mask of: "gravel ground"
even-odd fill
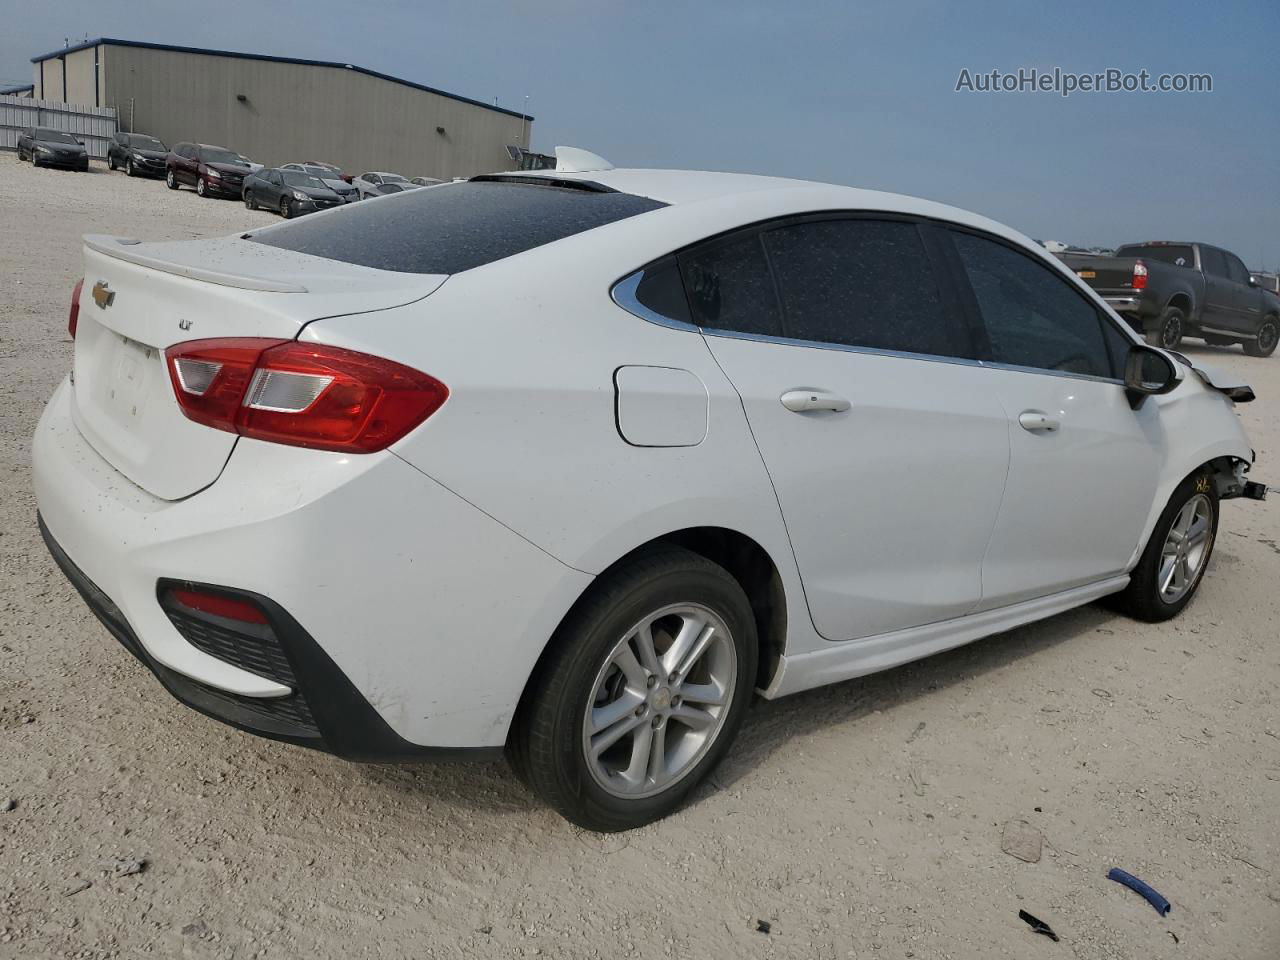
[[[164,239],[232,233],[272,218],[104,170],[80,174],[35,170],[0,153],[0,479],[0,957],[456,957],[460,956],[942,958],[1276,958],[1280,952],[1280,710],[1277,705],[1280,515],[1278,504],[1227,503],[1214,563],[1195,603],[1173,624],[1142,626],[1091,606],[878,676],[756,706],[730,759],[683,813],[643,830],[604,838],[577,830],[539,805],[504,766],[361,766],[237,733],[176,704],[100,627],[47,556],[36,531],[28,443],[45,400],[70,367],[66,304],[79,269],[79,235],[94,232]],[[1280,362],[1192,344],[1188,351],[1247,374],[1262,399],[1239,409],[1260,452],[1259,478],[1280,482]],[[1007,821],[1024,820],[1044,838],[1040,862],[1026,863],[1001,851]],[[1105,876],[1116,865],[1146,879],[1174,903],[1167,919]],[[1016,916],[1022,908],[1052,924],[1062,943],[1035,936]]]

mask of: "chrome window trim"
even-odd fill
[[[702,327],[662,315],[646,307],[636,299],[636,291],[645,271],[641,269],[617,281],[610,290],[612,301],[627,312],[647,322],[667,328],[721,338],[876,356],[969,366],[1027,374],[1114,384],[1124,387],[1122,379],[979,360],[974,358],[953,357],[831,343]]]
[[[646,271],[642,268],[616,282],[611,289],[611,297],[615,304],[638,318],[660,326],[690,332],[701,332],[701,328],[691,323],[663,316],[640,303],[636,297],[636,291]]]

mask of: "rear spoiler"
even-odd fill
[[[243,289],[266,292],[291,293],[307,293],[308,289],[300,284],[275,280],[248,274],[228,273],[195,264],[179,262],[149,255],[138,249],[142,244],[136,239],[105,235],[84,235],[83,241],[86,248],[113,258],[163,272],[196,280]]]

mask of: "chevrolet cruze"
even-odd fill
[[[487,176],[399,194],[220,239],[155,243],[90,235],[70,318],[75,364],[40,420],[32,451],[41,530],[55,559],[106,627],[183,703],[247,731],[364,760],[508,756],[519,774],[562,815],[591,829],[628,829],[671,812],[728,751],[754,693],[770,699],[880,670],[1105,597],[1144,621],[1169,619],[1189,603],[1210,562],[1223,499],[1266,495],[1247,475],[1254,456],[1232,404],[1253,398],[1248,386],[1141,343],[1084,284],[1031,241],[994,222],[937,203],[843,187],[743,175],[615,169],[598,168]]]

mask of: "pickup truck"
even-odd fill
[[[1057,256],[1101,296],[1129,324],[1155,346],[1174,350],[1185,336],[1201,337],[1211,345],[1241,344],[1248,355],[1262,357],[1271,355],[1280,341],[1280,297],[1259,285],[1238,257],[1228,251],[1206,244],[1182,242],[1146,242],[1121,245],[1112,256],[1064,252]]]

